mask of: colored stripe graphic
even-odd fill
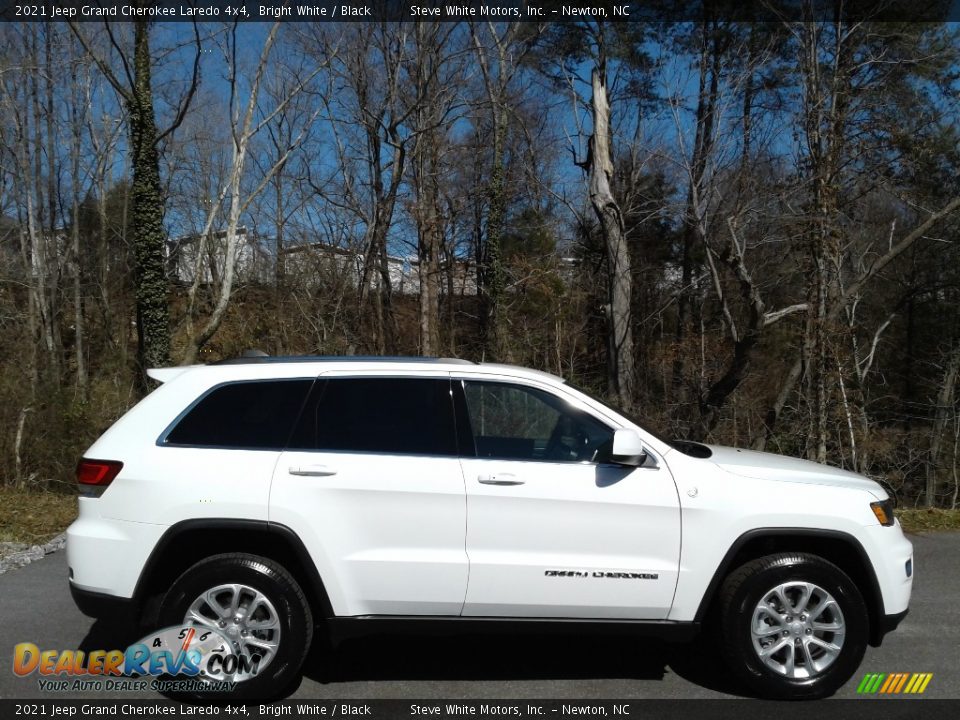
[[[859,695],[865,692],[866,688],[872,680],[872,674],[868,674],[864,676],[861,682],[858,686],[856,691]]]
[[[856,690],[857,694],[922,694],[926,689],[932,678],[933,673],[869,673],[863,677]]]

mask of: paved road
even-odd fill
[[[345,641],[334,652],[312,658],[292,698],[340,699],[403,698],[424,700],[434,698],[720,698],[733,696],[713,668],[698,666],[698,658],[654,642],[600,637],[507,634],[446,638],[414,637],[378,637]],[[888,636],[882,648],[869,648],[860,673],[836,697],[854,697],[858,679],[866,672],[934,672],[924,697],[960,699],[960,532],[913,536],[917,569],[911,613],[897,632]],[[10,670],[13,645],[29,640],[44,649],[85,648],[122,648],[135,639],[127,629],[89,620],[75,609],[66,586],[66,553],[59,552],[18,570],[0,576],[0,698],[52,698],[38,689],[36,677],[16,678]],[[131,698],[130,694],[88,694],[97,698]]]

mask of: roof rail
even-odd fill
[[[213,365],[264,364],[334,362],[382,363],[399,362],[434,364],[453,364],[476,365],[477,363],[468,360],[456,358],[444,358],[417,356],[313,356],[305,355],[283,356],[269,356],[265,354],[254,354],[250,351],[245,351],[240,357],[220,360],[208,364]]]

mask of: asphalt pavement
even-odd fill
[[[707,655],[647,640],[576,635],[537,635],[509,633],[446,637],[378,636],[348,640],[333,648],[319,643],[290,699],[396,699],[423,700],[447,698],[681,699],[733,698],[736,693]],[[916,576],[910,614],[897,631],[887,636],[881,648],[869,648],[860,670],[835,697],[855,699],[858,682],[867,673],[934,673],[923,696],[910,696],[909,701],[931,698],[960,699],[960,532],[914,535]],[[20,569],[0,575],[0,699],[159,698],[155,693],[99,692],[52,695],[39,689],[37,675],[19,678],[11,670],[14,644],[31,641],[42,649],[119,649],[140,638],[129,628],[87,618],[76,609],[68,591],[66,556],[62,550]]]

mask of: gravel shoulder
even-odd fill
[[[32,545],[25,543],[9,541],[0,543],[0,575],[12,570],[20,568],[32,562],[42,559],[46,556],[65,548],[66,540],[66,533],[62,533],[42,545]]]

